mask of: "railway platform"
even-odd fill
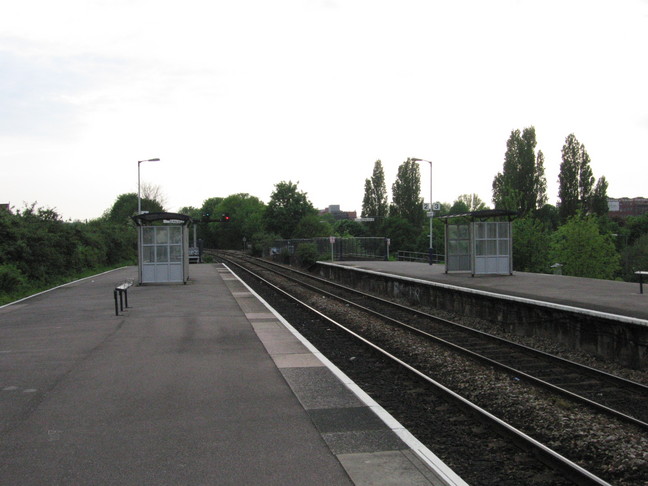
[[[334,265],[356,269],[361,272],[375,273],[428,281],[437,285],[469,289],[479,292],[496,294],[501,298],[524,299],[543,304],[553,304],[570,308],[573,312],[598,312],[635,321],[648,327],[648,293],[640,293],[639,283],[634,283],[574,277],[561,275],[515,272],[511,275],[480,275],[472,277],[470,273],[445,273],[445,265],[414,262],[375,261],[342,261],[340,262],[320,262],[324,265]]]
[[[135,266],[88,278],[0,308],[0,475],[3,484],[144,484],[385,485],[460,485],[465,483],[304,340],[289,325],[222,265],[192,265],[188,285],[152,285],[129,288],[128,307],[115,316],[113,288],[138,276]]]

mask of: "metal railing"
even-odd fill
[[[320,238],[280,240],[276,240],[270,250],[270,256],[280,256],[284,259],[290,258],[292,260],[293,256],[297,253],[299,246],[306,244],[314,244],[320,259],[327,260],[341,261],[358,260],[386,260],[388,248],[387,243],[387,239],[382,237],[354,237],[348,238],[336,237],[332,238],[328,237],[318,237]]]

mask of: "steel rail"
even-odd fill
[[[463,397],[412,366],[333,319],[257,274],[235,262],[229,261],[233,265],[267,285],[277,292],[350,335],[394,362],[408,370],[434,387],[438,392],[475,416],[482,422],[495,428],[499,434],[509,438],[515,444],[522,449],[533,454],[537,459],[546,465],[564,474],[569,479],[582,486],[596,485],[601,486],[611,486],[610,484],[577,464],[478,406]]]
[[[648,423],[578,394],[570,391],[527,373],[523,371],[500,362],[464,347],[434,335],[374,310],[294,278],[279,272],[283,277],[304,286],[368,313],[399,327],[404,328],[418,335],[490,365],[531,383],[565,397],[573,401],[589,407],[598,412],[604,413],[622,421],[648,431]],[[390,304],[394,303],[365,294],[366,297]],[[404,310],[410,311],[410,309],[397,303],[396,306]],[[511,342],[496,337],[506,345]],[[435,317],[421,312],[423,316]],[[265,268],[256,261],[251,262]],[[465,326],[457,325],[464,329],[470,329]],[[444,321],[450,324],[456,324],[449,321]],[[487,337],[495,337],[486,333]],[[327,285],[329,282],[324,280]]]
[[[435,322],[485,338],[497,343],[517,349],[528,354],[532,354],[570,367],[580,372],[589,374],[599,379],[613,382],[619,386],[648,395],[648,386],[619,376],[548,353],[513,341],[448,320],[371,294],[304,272],[277,264],[273,262],[263,261],[263,264],[289,271],[320,282],[361,296],[418,316],[429,319]],[[258,259],[248,259],[259,266]]]

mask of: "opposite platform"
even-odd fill
[[[129,291],[129,309],[115,318],[111,291],[116,284],[136,277],[136,269],[131,267],[74,283],[0,309],[0,475],[3,484],[376,484],[464,484],[449,469],[433,465],[436,458],[413,440],[415,451],[403,441],[411,436],[391,419],[389,425],[378,418],[382,410],[351,392],[353,385],[342,380],[266,306],[224,267],[217,265],[192,265],[190,284],[134,287]]]
[[[344,261],[342,262],[318,262],[323,265],[336,265],[353,268],[363,271],[372,272],[429,281],[439,285],[453,286],[485,292],[571,307],[578,309],[589,310],[641,320],[648,320],[648,293],[639,294],[639,283],[634,283],[574,277],[559,275],[516,272],[511,275],[481,275],[472,277],[470,273],[445,273],[445,265],[414,262],[375,261]]]

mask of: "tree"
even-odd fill
[[[637,216],[630,216],[624,220],[625,226],[625,230],[627,233],[627,244],[631,245],[643,235],[648,234],[648,213]],[[0,241],[2,240],[0,237]]]
[[[373,173],[371,178],[365,180],[365,185],[361,216],[364,218],[374,218],[375,220],[369,227],[375,232],[384,224],[384,220],[388,214],[388,200],[383,167],[381,161],[377,160],[374,165]]]
[[[559,213],[563,222],[580,211],[586,214],[605,214],[604,206],[607,206],[607,183],[604,178],[600,179],[595,189],[595,179],[590,164],[590,158],[583,144],[578,141],[574,134],[570,134],[566,139],[562,149],[562,161],[559,174],[559,194],[560,204]],[[605,204],[602,203],[605,197]]]
[[[363,237],[367,236],[367,229],[364,225],[367,223],[362,223],[346,219],[338,220],[333,223],[333,230],[335,236],[346,237]]]
[[[201,216],[201,210],[202,209],[191,206],[184,206],[177,211],[181,214],[184,214],[191,217],[194,220],[200,220]]]
[[[534,217],[518,218],[513,221],[513,255],[514,270],[519,271],[541,273],[547,271],[551,263],[549,260],[549,246],[551,235],[550,228],[540,220]]]
[[[156,201],[161,205],[159,206],[165,207],[167,203],[167,199],[165,195],[164,195],[160,186],[144,182],[142,182],[140,186],[140,190],[141,198]]]
[[[553,231],[558,228],[559,224],[559,218],[558,209],[554,206],[549,204],[545,204],[535,212],[533,216],[536,219],[540,221],[549,229]]]
[[[535,148],[537,144],[535,128],[531,126],[521,132],[517,129],[512,131],[507,143],[507,148],[502,172],[497,174],[493,181],[493,201],[496,208],[506,209],[518,211],[523,215],[528,214],[544,205],[546,201],[546,181],[544,173],[544,156],[540,150],[536,157]]]
[[[76,222],[71,223],[63,221],[54,209],[37,208],[35,203],[13,213],[6,211],[0,211],[0,301],[4,302],[11,296],[17,297],[19,293],[33,291],[42,286],[49,285],[69,276],[107,265],[133,263],[136,255],[137,236],[133,225],[126,226],[122,221],[117,224],[109,222],[106,217],[86,223]]]
[[[633,273],[638,270],[645,270],[648,266],[648,234],[644,234],[631,244],[623,249],[622,255],[624,264],[624,279],[628,281],[636,280],[639,277]]]
[[[590,205],[590,209],[592,213],[598,216],[603,216],[608,214],[609,210],[607,191],[608,185],[606,178],[603,175],[597,182],[593,192]]]
[[[617,252],[611,235],[601,234],[595,218],[578,213],[572,217],[553,234],[550,249],[550,261],[563,264],[562,269],[564,275],[592,278],[612,279],[620,269],[619,256]]]
[[[224,199],[223,197],[212,197],[205,200],[202,205],[200,209],[200,219],[217,219],[218,209],[220,205]]]
[[[417,245],[419,236],[421,232],[420,228],[414,225],[403,217],[390,215],[386,220],[385,229],[386,237],[391,239],[390,251],[395,252],[399,250],[410,251],[418,251]]]
[[[396,180],[392,186],[392,205],[390,211],[390,216],[397,216],[403,218],[416,227],[421,227],[425,220],[425,214],[423,210],[423,200],[420,196],[420,172],[418,163],[409,158],[399,166]]]
[[[453,204],[449,210],[449,214],[462,214],[466,213],[470,211],[468,204],[463,200],[459,199],[457,199]]]
[[[202,221],[198,224],[198,238],[202,239],[205,248],[220,248],[218,229],[218,223],[212,224],[205,222],[212,219],[218,219],[221,213],[220,206],[224,198],[220,197],[212,197],[203,201],[203,203],[200,209],[198,219]]]
[[[329,236],[333,233],[332,226],[328,223],[321,220],[317,214],[305,214],[300,220],[293,233],[293,238],[312,238]]]
[[[463,203],[463,207],[465,207],[465,212],[470,212],[482,210],[487,209],[486,204],[482,201],[478,195],[473,193],[474,194],[464,194],[460,195],[454,203],[450,211],[451,214],[456,214],[462,211],[455,211],[455,208],[459,209],[459,203]]]
[[[131,222],[131,216],[137,214],[138,206],[138,197],[136,193],[126,193],[118,196],[114,204],[104,215],[104,216],[109,222],[119,224],[127,224]],[[141,198],[140,202],[142,211],[152,212],[163,212],[164,208],[158,201],[146,198]]]
[[[285,239],[292,238],[298,225],[303,217],[309,215],[316,215],[317,212],[308,198],[306,193],[299,191],[297,185],[288,180],[288,182],[282,181],[275,185],[275,189],[265,210],[263,218],[264,225],[267,231],[278,234]]]
[[[547,185],[544,166],[544,153],[539,149],[536,159],[534,183],[534,193],[536,200],[535,209],[538,210],[544,207],[547,203]]]
[[[243,238],[251,242],[253,236],[263,232],[263,214],[265,210],[265,206],[261,200],[246,193],[232,194],[226,198],[214,197],[205,200],[199,212],[199,219],[208,219],[212,222],[198,222],[199,237],[203,239],[205,247],[210,248],[233,249],[239,249],[243,247]],[[226,223],[218,222],[223,214],[228,214],[231,220]]]

